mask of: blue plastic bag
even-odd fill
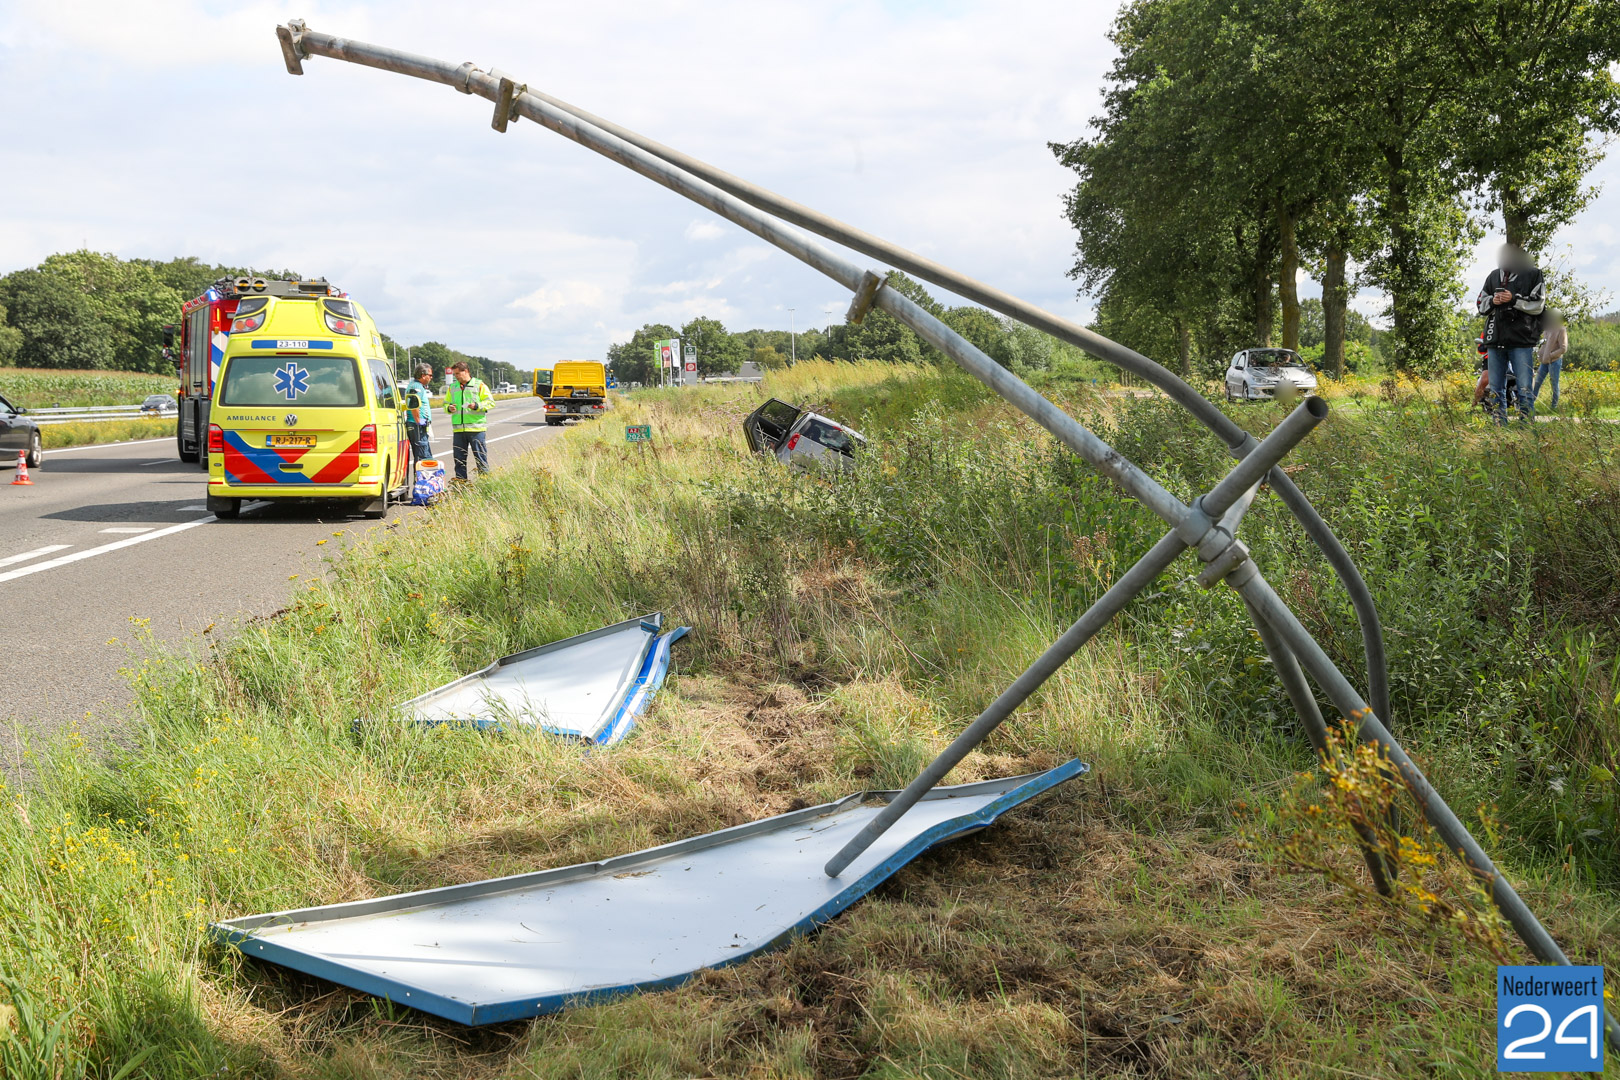
[[[444,492],[446,481],[445,467],[435,460],[424,460],[417,462],[411,501],[412,505],[429,505]]]

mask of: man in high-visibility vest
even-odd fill
[[[452,379],[446,392],[446,411],[451,421],[453,432],[453,451],[456,480],[468,481],[468,453],[470,449],[476,458],[477,467],[480,474],[488,471],[486,435],[489,411],[493,409],[493,398],[487,386],[480,380],[473,378],[467,363],[458,361],[451,367]]]

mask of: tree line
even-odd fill
[[[730,333],[719,320],[699,315],[678,328],[664,323],[646,323],[626,341],[613,344],[607,349],[606,360],[620,382],[657,383],[658,373],[654,342],[671,338],[696,346],[698,371],[702,377],[736,372],[746,360],[767,370],[786,365],[792,356],[842,361],[870,360],[897,363],[948,363],[948,359],[887,313],[874,307],[860,325],[844,323],[798,331],[795,343],[789,330],[754,329]],[[936,300],[922,285],[899,271],[889,273],[887,285],[922,306],[1006,368],[1023,371],[1051,368],[1063,363],[1084,363],[1083,353],[1073,346],[975,305],[948,307]]]
[[[1355,325],[1347,300],[1363,285],[1386,294],[1389,332],[1378,348],[1395,368],[1424,374],[1453,366],[1471,352],[1473,284],[1461,281],[1462,262],[1487,229],[1544,258],[1552,234],[1590,202],[1587,174],[1620,124],[1620,91],[1610,69],[1620,57],[1620,4],[1608,0],[1222,0],[1129,0],[1111,28],[1118,51],[1092,135],[1051,149],[1079,177],[1065,204],[1079,241],[1072,276],[1097,301],[1099,330],[1150,355],[1208,375],[1238,348],[1262,343],[1300,348],[1305,312],[1294,283],[1302,270],[1321,284],[1322,365],[1337,374],[1352,365]],[[1554,268],[1550,304],[1580,317],[1586,297],[1562,268]]]
[[[181,304],[200,295],[220,277],[302,278],[298,272],[213,265],[189,256],[164,261],[140,258],[124,260],[110,254],[81,250],[50,255],[39,266],[17,270],[0,277],[0,366],[170,373],[174,364],[163,357],[163,327],[179,323]],[[402,377],[406,375],[406,356],[433,364],[437,373],[453,361],[466,360],[475,375],[489,382],[526,382],[530,374],[511,364],[463,353],[436,341],[408,347],[382,335]]]

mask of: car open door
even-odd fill
[[[784,441],[804,414],[804,410],[773,398],[768,400],[747,417],[743,424],[745,434],[750,450],[756,453],[774,453],[779,445]]]

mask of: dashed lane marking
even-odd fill
[[[84,550],[0,573],[0,583],[12,580],[45,570],[52,569],[183,531],[211,522],[215,519],[212,515],[117,541],[94,548]]]
[[[73,545],[61,544],[56,544],[45,546],[29,551],[2,558],[0,558],[0,567],[11,565],[57,551],[66,549]]]
[[[153,527],[147,526],[125,526],[123,527],[111,527],[98,530],[102,533],[111,534],[125,533],[123,534],[138,534],[153,531]]]

